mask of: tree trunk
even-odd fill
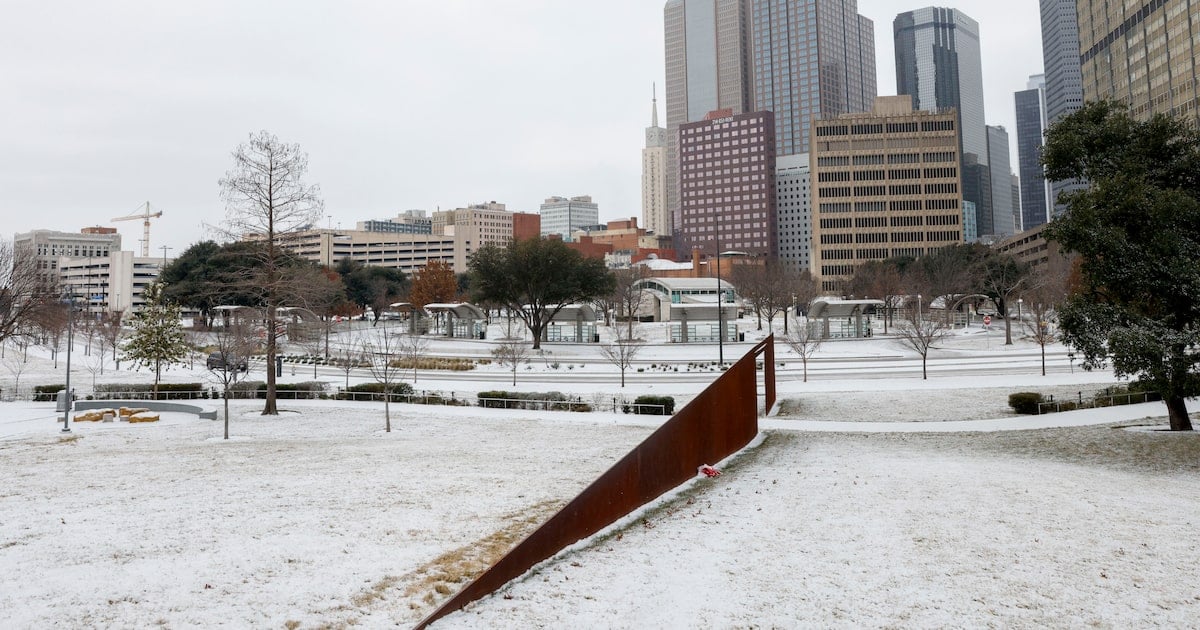
[[[923,380],[927,380],[927,354],[922,354],[922,366]]]
[[[229,387],[227,385],[223,393],[224,403],[224,439],[229,440]]]
[[[276,305],[272,301],[268,306],[266,339],[267,343],[266,352],[267,369],[266,398],[262,415],[278,415],[276,400],[276,387],[275,356],[277,351],[275,334],[276,318]]]
[[[384,386],[385,408],[385,431],[391,433],[390,414],[390,398],[392,394],[388,384],[386,382]]]
[[[1041,357],[1042,375],[1045,376],[1046,372],[1045,344],[1044,341],[1041,345]]]
[[[1167,398],[1166,402],[1169,414],[1170,428],[1171,431],[1191,431],[1193,428],[1187,411],[1186,400],[1183,396],[1175,395]]]

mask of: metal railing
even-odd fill
[[[1162,401],[1161,394],[1155,391],[1141,392],[1115,391],[1108,389],[1102,389],[1089,392],[1080,391],[1073,397],[1055,399],[1052,394],[1049,400],[1038,403],[1038,415],[1043,414],[1067,411],[1144,403]]]

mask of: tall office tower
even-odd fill
[[[984,227],[990,225],[992,189],[993,183],[988,165],[988,146],[984,107],[979,31],[978,22],[956,9],[928,7],[899,14],[893,21],[898,95],[912,95],[916,109],[934,112],[952,107],[958,111],[961,136],[962,175],[965,199],[975,204],[980,235],[985,234]],[[1007,171],[1001,182],[1008,187]]]
[[[825,291],[840,291],[844,282],[853,276],[858,264],[899,256],[920,257],[940,248],[963,242],[963,200],[960,173],[958,114],[952,110],[937,113],[915,110],[910,96],[878,97],[873,112],[848,114],[816,121],[813,129],[812,178],[813,248],[810,267]]]
[[[1115,100],[1128,104],[1132,117],[1144,121],[1159,113],[1168,113],[1200,122],[1200,51],[1196,48],[1200,39],[1200,3],[1195,0],[1155,0],[1116,2],[1109,0],[1078,0],[1077,5],[1083,97],[1086,101]]]
[[[1083,103],[1078,20],[1076,9],[1077,0],[1041,0],[1040,4],[1045,82],[1045,107],[1047,124],[1051,124],[1080,108]]]
[[[548,198],[540,207],[541,237],[557,233],[564,241],[571,242],[571,235],[577,230],[599,224],[598,204],[594,203],[591,197],[586,195],[567,198],[556,196]]]
[[[776,162],[773,115],[770,111],[736,114],[729,109],[710,112],[703,121],[683,124],[679,128],[681,222],[675,226],[686,252],[696,248],[711,256],[721,251],[734,250],[757,256],[777,257],[777,217],[775,180]]]
[[[988,167],[991,183],[990,190],[991,212],[981,216],[979,230],[981,235],[1007,236],[1016,233],[1015,222],[1012,211],[1013,205],[1009,140],[1007,130],[1002,126],[994,126],[990,125],[986,127],[988,143]]]
[[[1012,200],[1012,213],[1014,230],[1014,234],[1023,231],[1022,211],[1020,201],[1020,180],[1018,175],[1011,173],[1011,179],[1010,196]]]
[[[735,115],[752,111],[749,24],[751,0],[669,0],[664,8],[666,80],[666,118],[668,134],[666,183],[667,191],[667,205],[672,227],[678,233],[680,208],[678,163],[679,125],[702,120],[708,112],[721,109],[731,109]]]
[[[1077,0],[1041,0],[1040,4],[1045,82],[1044,105],[1044,125],[1048,127],[1081,107],[1083,103],[1083,93],[1080,58],[1080,44],[1078,15],[1076,9]],[[1086,184],[1074,180],[1048,183],[1050,200],[1047,205],[1047,220],[1061,213],[1064,207],[1057,202],[1060,194],[1084,188]]]
[[[1043,141],[1044,121],[1044,75],[1030,76],[1029,89],[1014,94],[1017,133],[1018,169],[1020,181],[1020,203],[1023,229],[1030,229],[1048,222],[1048,188],[1040,160]]]
[[[652,100],[652,117],[651,126],[645,129],[645,146],[642,152],[642,218],[646,229],[661,235],[672,235],[670,217],[667,209],[666,182],[667,130],[659,125],[656,96]]]
[[[777,248],[779,259],[791,268],[798,270],[809,270],[811,243],[810,168],[809,153],[776,157],[775,181],[777,212]]]
[[[775,114],[777,155],[807,154],[811,120],[844,113],[869,111],[877,94],[873,22],[857,13],[857,0],[756,0],[753,4],[752,22],[754,110],[770,110]]]
[[[981,163],[986,163],[987,150],[979,32],[978,23],[960,11],[953,9],[930,7],[899,14],[893,21],[898,94],[912,95],[916,109],[932,111],[953,107],[958,110],[961,122],[962,151],[978,155]]]

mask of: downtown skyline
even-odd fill
[[[137,249],[141,222],[111,223],[110,218],[136,213],[145,200],[165,213],[151,225],[151,256],[166,244],[170,257],[209,235],[202,227],[225,218],[216,182],[231,166],[230,152],[251,133],[265,128],[310,154],[309,183],[321,185],[329,227],[352,228],[355,221],[388,218],[409,209],[446,209],[494,200],[528,213],[551,195],[591,195],[599,205],[601,221],[640,216],[640,167],[652,83],[659,84],[659,117],[663,117],[663,2],[615,2],[596,6],[539,2],[495,4],[478,2],[335,7],[305,4],[285,15],[278,7],[210,3],[201,8],[128,3],[119,11],[82,4],[13,7],[4,31],[0,65],[13,86],[0,101],[6,114],[0,127],[10,149],[0,159],[0,209],[5,217],[6,237],[36,228],[72,231],[95,224],[118,227],[129,249]],[[1023,0],[1002,10],[967,1],[937,3],[961,9],[980,23],[987,122],[1015,131],[1012,95],[1042,69],[1038,3]],[[898,12],[927,6],[863,0],[857,10],[875,23],[879,94],[896,93],[891,23]]]

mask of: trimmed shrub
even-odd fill
[[[585,403],[579,398],[570,398],[560,392],[524,392],[486,391],[477,394],[479,407],[493,408],[587,412],[591,412],[591,406]]]
[[[666,396],[642,395],[644,396],[638,396],[632,404],[626,404],[622,406],[622,412],[646,415],[673,415],[675,403],[674,397]]]
[[[56,400],[56,394],[66,388],[65,384],[58,384],[56,385],[40,385],[33,388],[34,393],[33,402],[51,402]]]
[[[293,384],[288,384],[276,383],[276,395],[277,399],[318,399],[326,390],[326,383],[317,381],[311,381]],[[255,390],[258,398],[265,398],[266,394],[266,384],[264,383]]]
[[[147,400],[151,399],[164,400],[185,400],[209,398],[209,393],[201,383],[160,383],[158,387],[158,396],[154,397],[154,385],[150,383],[118,383],[116,384],[97,384],[94,389],[96,399],[104,400],[117,399]]]
[[[1008,400],[1008,404],[1016,413],[1028,415],[1037,415],[1039,412],[1039,404],[1044,401],[1042,394],[1034,392],[1019,392],[1010,394]]]
[[[414,390],[411,384],[401,382],[392,384],[387,388],[381,383],[365,383],[352,386],[338,393],[335,398],[339,400],[360,400],[383,401],[385,393],[390,393],[392,400],[401,399],[405,402],[409,402]]]

